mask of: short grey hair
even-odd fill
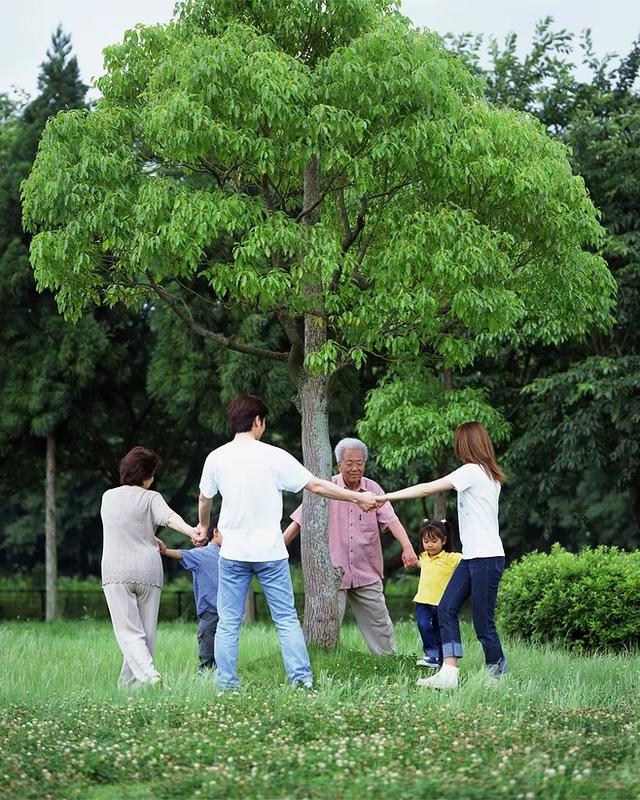
[[[339,441],[335,448],[335,453],[336,463],[341,463],[342,455],[346,449],[358,449],[362,451],[364,455],[365,463],[368,457],[368,449],[366,444],[360,440],[355,438],[344,438]]]

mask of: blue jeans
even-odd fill
[[[215,667],[214,650],[215,637],[218,621],[218,613],[211,611],[205,611],[198,616],[197,637],[199,649],[200,670],[211,669]]]
[[[439,622],[438,619],[438,606],[424,603],[415,603],[416,620],[420,635],[422,640],[425,658],[432,662],[442,664],[442,647]]]
[[[472,618],[477,637],[483,647],[486,664],[497,664],[505,659],[495,624],[495,610],[498,587],[504,569],[505,557],[486,557],[488,558],[463,559],[453,573],[438,607],[443,653],[444,657],[463,657],[458,614],[463,604],[470,596],[472,603]]]
[[[295,608],[288,559],[263,562],[251,562],[232,560],[221,557],[219,561],[219,583],[217,601],[219,620],[215,638],[216,684],[223,689],[238,688],[237,664],[240,629],[245,611],[245,604],[252,576],[256,575],[263,589],[274,622],[278,631],[285,670],[292,684],[311,685],[313,678],[305,641]]]

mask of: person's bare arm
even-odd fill
[[[187,524],[180,515],[172,511],[166,522],[166,527],[173,529],[187,536],[191,539],[198,538],[198,532],[196,528]]]
[[[415,567],[418,563],[418,559],[404,527],[398,518],[388,525],[389,530],[397,541],[402,545],[402,560],[405,568]]]
[[[376,506],[377,497],[370,492],[357,492],[340,487],[333,483],[325,480],[313,477],[303,488],[325,498],[356,503],[363,511],[368,511],[373,510]]]
[[[377,496],[376,499],[378,505],[382,505],[385,501],[412,499],[450,490],[455,488],[448,478],[441,478],[433,481],[414,485],[401,490]]]
[[[198,503],[198,517],[199,521],[196,529],[198,534],[198,544],[202,544],[206,543],[212,504],[212,498],[207,498],[200,491]]]
[[[287,547],[300,533],[300,526],[296,521],[292,521],[290,525],[287,527],[283,533],[284,542]]]

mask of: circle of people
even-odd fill
[[[201,474],[197,527],[189,526],[152,487],[159,455],[142,447],[134,447],[120,462],[120,486],[104,492],[101,507],[103,529],[102,584],[116,639],[124,658],[117,686],[132,689],[163,684],[153,659],[163,575],[162,556],[176,560],[192,574],[198,626],[200,673],[211,670],[219,690],[236,690],[240,685],[237,668],[240,630],[254,574],[260,583],[278,633],[286,675],[294,687],[313,688],[313,673],[294,601],[287,547],[304,525],[302,505],[292,513],[290,525],[282,532],[282,492],[308,491],[329,500],[328,538],[331,562],[342,571],[338,610],[342,621],[348,600],[360,630],[372,654],[395,654],[394,630],[383,592],[383,563],[380,533],[387,529],[401,545],[403,566],[421,568],[418,589],[413,601],[423,652],[416,665],[434,672],[416,682],[424,688],[452,689],[458,686],[458,660],[463,656],[459,620],[460,607],[471,597],[473,625],[484,652],[486,676],[497,681],[508,669],[494,620],[498,587],[505,561],[498,523],[499,494],[505,476],[498,465],[487,429],[475,421],[462,424],[455,430],[455,454],[462,466],[442,478],[388,493],[365,475],[368,449],[360,439],[342,439],[334,450],[339,472],[328,481],[316,477],[285,450],[262,442],[269,409],[259,397],[240,394],[226,409],[234,439],[208,454]],[[452,552],[446,520],[422,520],[417,555],[390,501],[416,498],[456,490],[461,553]],[[191,538],[192,549],[170,549],[154,534],[163,525]],[[219,494],[222,500],[219,518],[211,519],[212,499]]]

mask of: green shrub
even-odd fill
[[[525,556],[506,571],[501,582],[498,603],[498,616],[501,627],[506,633],[534,641],[558,641],[583,649],[605,648],[618,650],[636,646],[640,643],[640,552],[626,553],[614,547],[601,546],[595,549],[585,549],[577,554],[569,553],[559,545],[554,545],[550,553],[533,553]]]

